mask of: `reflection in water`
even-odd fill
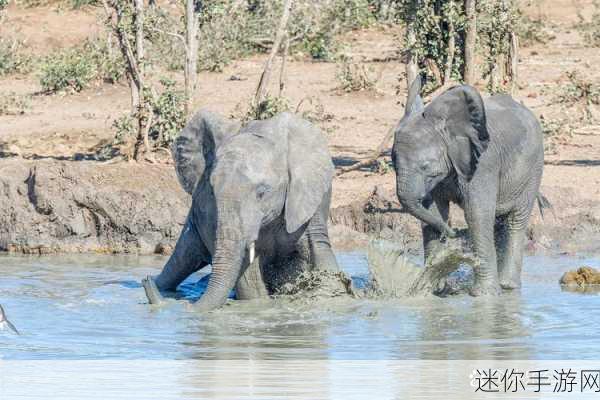
[[[84,256],[22,257],[0,256],[0,303],[10,310],[11,319],[23,334],[19,337],[0,333],[0,359],[123,359],[288,360],[481,359],[598,359],[600,355],[598,335],[600,320],[591,316],[598,315],[600,304],[598,295],[585,296],[562,291],[557,281],[570,266],[582,264],[599,265],[599,260],[533,257],[526,258],[522,291],[496,297],[472,298],[466,295],[446,298],[433,297],[383,301],[343,298],[314,301],[265,300],[248,302],[232,302],[217,312],[201,315],[188,311],[183,301],[164,308],[154,308],[148,305],[138,282],[146,275],[157,273],[165,262],[164,257]],[[338,254],[340,263],[352,277],[364,280],[368,272],[364,255],[359,253]],[[189,298],[200,295],[201,286],[196,283],[201,276],[196,274],[177,296]],[[316,368],[315,375],[326,373]]]

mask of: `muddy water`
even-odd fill
[[[157,273],[166,261],[161,257],[86,256],[21,257],[0,256],[0,304],[4,305],[8,316],[22,333],[19,337],[0,330],[0,358],[8,360],[188,359],[264,360],[268,359],[339,360],[416,359],[555,359],[600,359],[600,297],[596,294],[577,294],[562,291],[557,283],[563,272],[578,265],[600,266],[600,259],[529,257],[525,259],[524,286],[520,294],[505,294],[496,298],[474,298],[463,296],[444,298],[418,298],[383,301],[344,298],[301,302],[284,301],[234,302],[211,315],[196,315],[180,303],[160,309],[147,306],[143,290],[138,283],[144,275]],[[340,263],[359,285],[367,276],[366,255],[359,253],[338,253]],[[199,278],[198,273],[186,283],[179,295],[194,299],[203,289],[195,283]]]

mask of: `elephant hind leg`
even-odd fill
[[[511,290],[521,288],[521,275],[523,259],[523,255],[526,237],[526,231],[528,223],[530,210],[526,213],[522,213],[514,212],[510,214],[507,219],[506,230],[506,237],[504,241],[502,262],[498,264],[498,269],[500,284],[503,289]]]

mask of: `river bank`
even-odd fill
[[[50,159],[32,160],[13,157],[0,160],[0,251],[30,254],[65,253],[105,253],[170,254],[189,210],[191,198],[179,186],[172,165],[125,162],[68,161]],[[529,231],[528,251],[533,252],[558,253],[595,253],[600,242],[600,180],[588,166],[567,165],[547,165],[542,191],[553,205],[553,211],[542,218],[537,208],[533,213]],[[402,243],[416,253],[421,248],[420,225],[416,219],[404,213],[395,199],[393,171],[382,175],[358,171],[364,186],[353,198],[335,195],[330,215],[330,234],[334,247],[339,250],[364,249],[371,237],[381,237]],[[466,227],[460,208],[453,207],[451,215],[452,224],[460,229]],[[344,175],[335,181],[334,188],[349,179]]]

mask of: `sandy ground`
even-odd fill
[[[347,34],[348,51],[356,58],[369,64],[378,80],[375,91],[348,93],[337,91],[336,64],[293,60],[289,61],[285,93],[294,109],[311,112],[322,120],[319,124],[327,136],[336,166],[341,167],[368,157],[402,114],[406,83],[400,78],[405,67],[394,57],[398,32],[380,29],[370,29]],[[129,109],[129,91],[127,85],[96,85],[76,95],[37,95],[40,89],[36,75],[0,77],[0,95],[12,92],[32,96],[30,109],[24,115],[0,116],[0,144],[26,157],[68,159],[77,153],[92,154],[100,144],[112,140],[112,121]],[[545,0],[543,6],[533,5],[525,10],[530,15],[545,18],[554,38],[544,45],[538,44],[521,50],[519,86],[515,96],[541,117],[550,118],[571,114],[578,118],[579,108],[564,109],[553,103],[554,93],[566,79],[565,73],[574,70],[593,82],[600,83],[600,49],[587,46],[580,34],[573,26],[578,21],[577,10],[582,10],[582,15],[591,15],[591,0]],[[580,132],[553,140],[547,155],[542,190],[564,215],[578,213],[591,202],[597,201],[600,190],[600,127],[585,127]],[[98,16],[102,10],[92,8],[76,11],[59,9],[55,5],[27,10],[11,5],[7,18],[0,28],[0,35],[24,35],[31,52],[45,54],[59,47],[71,46],[99,33]],[[234,62],[221,73],[200,73],[196,107],[204,107],[228,115],[239,115],[252,96],[265,60],[263,55]],[[334,179],[333,207],[339,206],[368,195],[377,184],[392,195],[394,187],[394,172],[390,170],[383,174],[370,171],[353,172]],[[171,74],[172,78],[181,79],[178,75]],[[241,79],[230,80],[233,75]]]

